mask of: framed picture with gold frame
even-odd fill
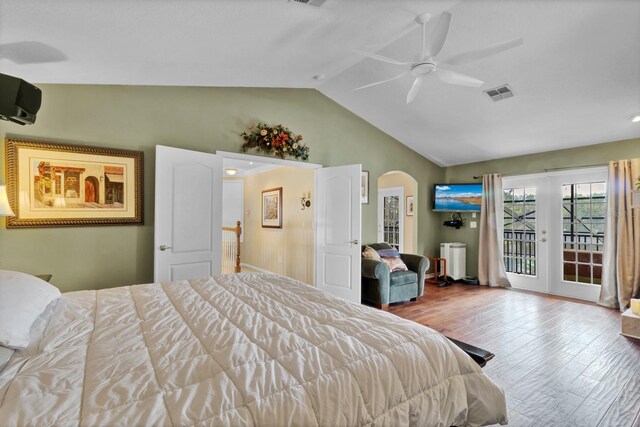
[[[16,216],[7,217],[7,228],[78,226],[138,224],[143,224],[143,152],[137,151],[5,138],[6,180],[9,202]]]
[[[282,228],[282,187],[280,187],[262,191],[262,228]]]

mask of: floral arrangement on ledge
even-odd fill
[[[296,135],[287,128],[282,125],[270,126],[264,123],[258,123],[257,126],[250,126],[247,132],[242,132],[241,135],[245,142],[241,148],[241,152],[245,153],[250,149],[254,149],[285,159],[289,156],[304,161],[308,161],[309,155],[309,147],[302,143],[303,135]]]

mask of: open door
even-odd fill
[[[154,281],[158,282],[221,274],[221,229],[222,225],[221,210],[219,204],[222,199],[222,157],[212,154],[156,145],[154,265]]]
[[[361,165],[349,165],[345,166],[322,168],[316,170],[316,269],[316,286],[320,289],[353,302],[361,304],[361,251],[360,247],[361,217],[360,185]]]

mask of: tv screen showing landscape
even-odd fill
[[[433,211],[452,211],[456,212],[477,211],[481,211],[482,189],[482,184],[438,184],[434,185]]]

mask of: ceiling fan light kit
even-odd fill
[[[418,94],[424,78],[432,74],[437,75],[442,82],[453,85],[471,87],[479,87],[485,82],[474,77],[440,67],[440,64],[455,66],[474,62],[524,44],[522,38],[500,43],[481,49],[463,53],[440,60],[436,60],[446,42],[451,24],[452,16],[450,12],[444,11],[432,31],[427,37],[426,24],[430,18],[429,14],[418,15],[415,20],[422,28],[422,49],[416,56],[416,60],[411,62],[403,62],[374,53],[357,51],[360,54],[369,58],[399,66],[410,68],[401,74],[385,80],[372,83],[356,88],[358,90],[380,85],[403,77],[409,74],[414,78],[414,82],[407,95],[407,103],[412,102]]]

